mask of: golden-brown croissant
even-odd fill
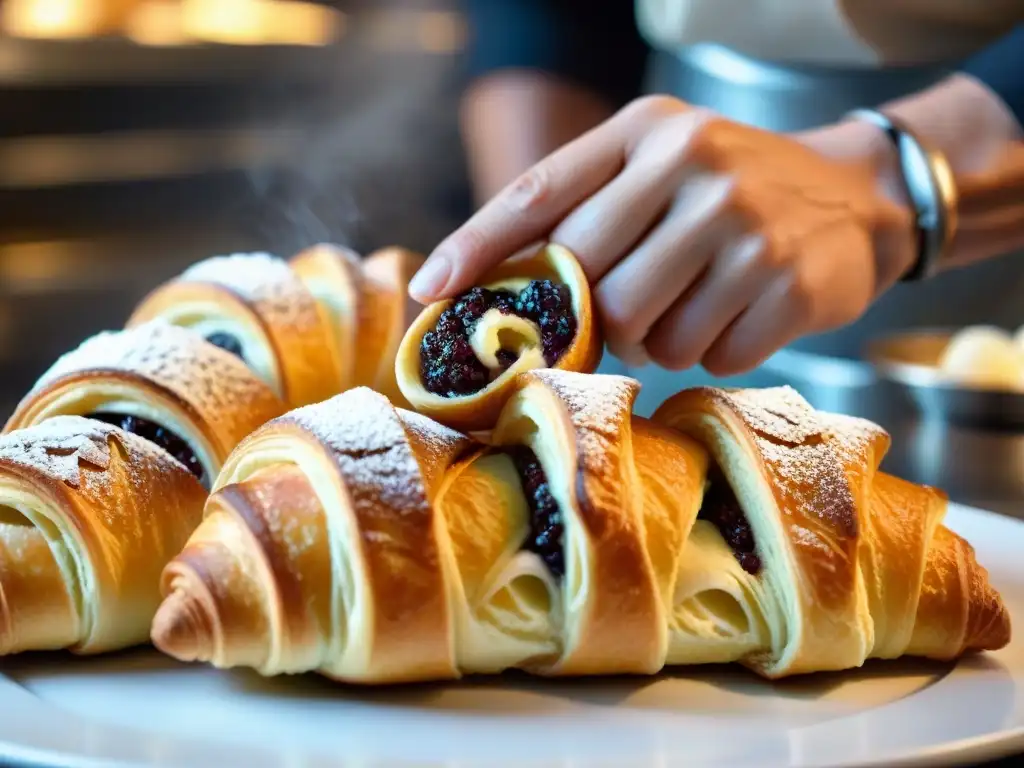
[[[207,493],[188,468],[148,441],[100,421],[73,416],[57,416],[33,427],[0,436],[0,655],[33,650],[67,649],[84,654],[104,652],[147,642],[152,618],[160,602],[159,581],[162,568],[181,548],[200,521]]]
[[[853,417],[817,412],[791,387],[731,391],[708,388],[687,389],[669,399],[654,413],[653,420],[684,432],[708,447],[719,473],[713,474],[698,523],[723,531],[716,543],[728,542],[742,567],[729,585],[693,581],[681,594],[695,606],[686,618],[736,628],[735,637],[761,635],[739,660],[768,677],[860,666],[867,658],[892,658],[909,655],[949,660],[972,650],[995,650],[1010,642],[1010,615],[967,542],[942,525],[948,499],[941,491],[903,481],[877,469],[889,446],[889,434],[873,423]],[[730,610],[736,620],[724,621]]]
[[[398,247],[377,252],[362,261],[350,250],[322,243],[302,252],[289,261],[262,252],[217,256],[200,261],[144,298],[127,323],[129,328],[156,318],[193,330],[212,343],[242,358],[291,408],[320,401],[361,383],[397,396],[393,378],[394,359],[401,337],[413,317],[406,295],[406,285],[423,257]]]
[[[888,439],[875,425],[815,412],[791,390],[687,390],[668,401],[651,420],[631,415],[639,383],[629,378],[539,368],[518,376],[485,447],[363,388],[277,419],[250,436],[230,457],[207,505],[205,520],[164,573],[165,600],[154,620],[152,641],[175,658],[254,668],[267,675],[315,670],[334,678],[371,683],[439,679],[518,668],[544,675],[655,673],[667,665],[740,661],[766,677],[857,667],[869,658],[911,654],[947,660],[970,650],[1000,648],[1010,640],[1009,616],[969,546],[942,526],[943,495],[876,472]]]
[[[599,365],[604,344],[593,313],[589,283],[573,253],[555,244],[548,244],[534,252],[517,256],[502,262],[480,281],[480,285],[452,300],[439,301],[427,306],[411,325],[399,347],[395,365],[398,387],[414,409],[451,427],[466,431],[486,431],[493,426],[501,409],[514,389],[515,375],[532,369],[551,368],[590,373]]]
[[[395,357],[404,334],[422,308],[407,296],[408,283],[424,261],[422,255],[399,247],[389,247],[374,252],[361,260],[352,251],[328,245],[317,245],[297,254],[290,262],[292,268],[316,299],[328,318],[342,373],[342,386],[334,394],[358,386],[365,386],[382,393],[397,405],[408,405],[395,380]]]
[[[27,427],[60,415],[86,416],[113,423],[152,441],[175,456],[208,486],[216,478],[225,459],[245,436],[269,420],[284,413],[288,408],[242,361],[191,332],[156,319],[127,330],[97,334],[56,361],[18,405],[4,428],[5,432]]]

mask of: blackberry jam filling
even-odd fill
[[[241,342],[234,336],[225,332],[215,332],[206,337],[206,341],[236,356],[244,361]]]
[[[752,575],[758,575],[762,563],[756,552],[756,545],[751,527],[730,485],[721,471],[716,469],[711,472],[709,486],[704,496],[698,516],[698,520],[706,520],[715,526],[731,549],[743,570]]]
[[[540,556],[554,576],[561,577],[564,573],[563,533],[564,527],[561,510],[550,492],[548,481],[539,461],[533,451],[524,446],[512,446],[505,450],[512,460],[520,477],[530,513],[530,524],[529,533],[523,548]]]
[[[457,397],[481,391],[494,378],[514,363],[517,358],[517,351],[502,349],[495,353],[501,368],[494,373],[476,358],[469,341],[475,326],[487,311],[493,309],[532,321],[539,327],[544,358],[548,366],[553,366],[570,346],[576,334],[577,324],[572,309],[572,298],[567,286],[546,280],[533,280],[517,294],[504,290],[492,290],[476,287],[461,295],[441,314],[434,329],[423,336],[420,349],[421,375],[426,390],[444,397]]]
[[[146,419],[134,416],[107,412],[89,413],[90,418],[110,424],[150,441],[170,454],[181,463],[201,481],[204,476],[204,470],[197,456],[183,439],[164,427]]]

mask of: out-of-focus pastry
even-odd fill
[[[938,369],[943,377],[968,387],[1015,391],[1024,390],[1024,346],[1016,342],[1011,334],[999,328],[988,326],[969,326],[953,335],[938,361]]]
[[[299,253],[289,261],[263,252],[206,258],[152,292],[140,303],[127,324],[129,328],[156,318],[194,331],[210,342],[238,356],[292,408],[322,401],[356,385],[371,386],[402,402],[394,378],[394,360],[398,345],[415,312],[407,296],[407,285],[423,258],[402,248],[386,248],[363,259],[348,249],[323,243]]]
[[[146,439],[173,455],[207,486],[216,478],[225,459],[243,438],[258,427],[288,410],[285,404],[239,359],[190,332],[157,320],[125,330],[99,333],[56,361],[18,405],[3,431],[8,432],[37,424],[56,416],[77,415],[108,422]]]

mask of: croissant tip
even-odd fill
[[[176,590],[169,595],[160,606],[153,620],[151,630],[151,639],[154,646],[163,653],[183,662],[208,661],[210,656],[208,647],[209,635],[198,620],[196,608],[186,592]]]

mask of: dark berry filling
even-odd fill
[[[89,415],[89,417],[115,426],[150,441],[167,452],[180,462],[201,481],[204,477],[204,470],[198,458],[184,439],[161,425],[140,417],[107,412],[97,412]]]
[[[757,575],[761,567],[761,562],[756,552],[756,545],[751,527],[730,485],[719,469],[711,473],[709,486],[704,496],[697,518],[713,523],[733,552],[744,571],[752,575]]]
[[[546,280],[532,281],[517,295],[505,290],[492,290],[476,287],[461,295],[441,314],[433,331],[427,332],[422,339],[420,353],[422,379],[427,390],[443,397],[455,397],[479,392],[497,375],[513,364],[517,358],[517,350],[501,349],[495,354],[502,368],[494,374],[474,355],[469,339],[477,323],[488,310],[496,309],[503,313],[516,315],[536,323],[540,329],[543,355],[548,366],[553,366],[572,343],[577,327],[571,296],[567,286]]]
[[[564,573],[563,533],[564,529],[562,513],[551,493],[545,473],[538,459],[532,450],[524,446],[511,446],[506,451],[513,461],[520,477],[530,513],[530,524],[529,533],[523,548],[540,556],[554,576],[561,577]]]
[[[214,332],[205,338],[208,342],[244,360],[241,342],[234,336],[225,332]]]

